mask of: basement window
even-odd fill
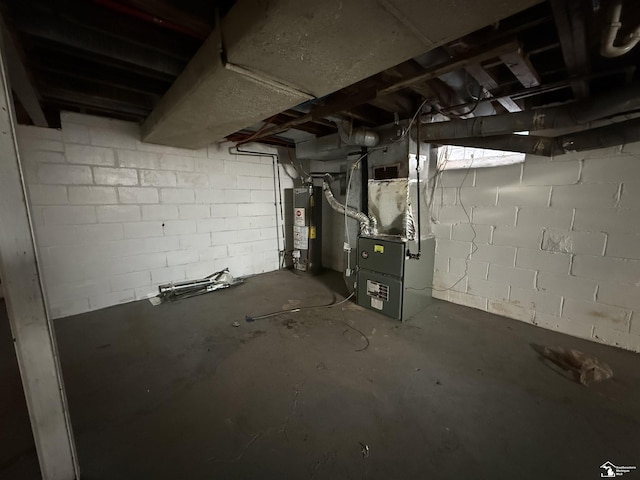
[[[521,163],[525,162],[525,154],[511,152],[469,147],[445,145],[438,148],[438,170],[447,170],[490,167],[509,165]]]

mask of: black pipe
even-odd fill
[[[368,151],[367,147],[362,147],[361,150],[360,168],[361,170],[361,211],[368,215],[369,211],[368,206]]]
[[[285,224],[284,211],[282,199],[281,175],[280,172],[279,163],[275,163],[277,173],[277,177],[278,193],[280,210],[281,222],[281,230],[283,245],[283,252],[281,256],[280,264],[280,268],[283,269],[286,267],[286,239]],[[277,217],[276,222],[277,224]],[[275,184],[275,178],[274,181]]]
[[[543,137],[527,135],[503,135],[487,137],[464,138],[437,140],[432,143],[436,144],[464,146],[516,152],[545,156],[558,156],[566,153],[593,150],[640,141],[640,118],[601,127],[555,137]]]
[[[229,147],[229,153],[241,156],[254,156],[271,157],[274,170],[274,193],[279,199],[282,224],[282,250],[280,250],[280,239],[277,237],[278,248],[278,252],[281,257],[280,265],[284,265],[284,257],[287,251],[286,244],[286,236],[284,230],[284,212],[282,204],[282,189],[275,193],[276,185],[276,169],[278,173],[278,184],[280,184],[279,159],[278,154],[270,154],[268,153],[241,149],[237,144],[235,147]],[[274,197],[274,204],[276,215],[276,232],[278,232],[278,200]],[[235,153],[231,150],[235,148]]]
[[[430,142],[440,139],[449,139],[492,136],[506,134],[521,131],[551,130],[586,125],[596,120],[635,110],[640,108],[640,83],[635,83],[625,87],[608,92],[597,97],[584,100],[567,105],[548,107],[519,112],[466,119],[460,119],[426,124],[419,126],[420,133],[423,139]]]
[[[417,153],[416,157],[416,168],[417,190],[417,213],[418,221],[417,219],[418,251],[417,256],[413,258],[419,259],[421,254],[421,217],[420,184],[420,149],[421,145],[420,132],[420,128],[418,128],[416,133],[417,139],[417,145],[416,149]]]

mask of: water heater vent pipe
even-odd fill
[[[329,117],[331,121],[336,124],[340,138],[344,144],[356,146],[371,147],[378,145],[379,141],[379,134],[375,131],[366,127],[356,127],[354,128],[352,123],[338,118]]]

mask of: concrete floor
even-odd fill
[[[281,479],[285,478],[454,479],[466,478],[571,479],[601,478],[599,466],[607,460],[619,465],[640,465],[640,355],[584,341],[469,308],[438,301],[404,325],[351,304],[246,323],[243,317],[281,309],[332,302],[335,290],[344,295],[339,277],[332,273],[309,279],[283,270],[248,279],[246,284],[224,291],[155,307],[145,300],[59,320],[55,324],[83,479]],[[595,355],[612,366],[616,378],[586,388],[541,361],[531,344],[577,348]],[[34,451],[27,450],[0,472],[0,479],[38,478],[24,473],[36,463]],[[369,457],[362,456],[362,444],[369,446]],[[627,474],[624,479],[640,478],[638,471]]]

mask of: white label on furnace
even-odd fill
[[[307,250],[308,248],[308,228],[305,226],[299,226],[293,225],[293,231],[294,249],[298,249]]]
[[[367,280],[367,295],[373,298],[378,298],[388,302],[389,299],[389,286],[371,280]]]
[[[299,226],[305,226],[305,208],[294,208],[294,225]]]
[[[382,310],[383,308],[383,301],[380,299],[373,297],[371,297],[371,307],[378,310]]]

